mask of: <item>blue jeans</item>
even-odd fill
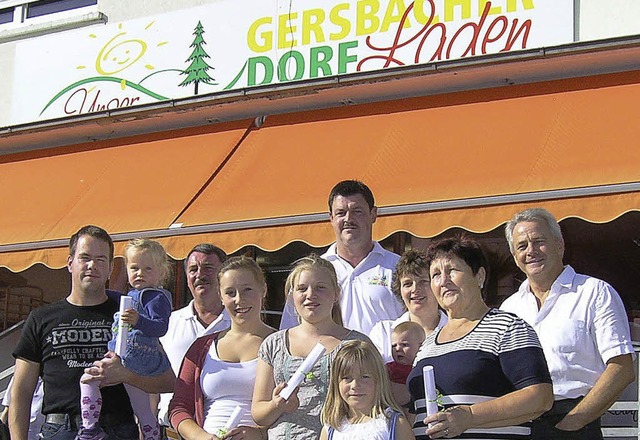
[[[39,438],[43,440],[74,440],[77,435],[77,430],[73,429],[69,420],[63,424],[59,424],[44,422],[41,428]],[[131,422],[112,424],[99,424],[108,435],[107,440],[139,440],[139,432],[138,427],[132,420]]]

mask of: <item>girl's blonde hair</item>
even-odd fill
[[[230,258],[223,262],[217,274],[218,285],[219,287],[221,279],[225,272],[236,270],[247,270],[252,273],[256,281],[260,284],[266,286],[265,276],[263,271],[256,261],[246,256],[238,256]]]
[[[375,418],[383,414],[388,418],[390,416],[384,411],[389,408],[401,413],[401,409],[392,396],[390,380],[381,355],[372,343],[359,340],[351,340],[342,344],[333,361],[330,372],[330,379],[326,399],[321,414],[322,423],[338,429],[345,418],[349,418],[350,410],[348,404],[343,400],[340,394],[340,384],[342,377],[349,374],[354,367],[358,366],[361,372],[366,372],[372,375],[376,385],[372,411],[370,417]]]
[[[142,238],[134,238],[128,242],[124,250],[125,267],[128,263],[128,253],[131,251],[148,252],[156,266],[160,268],[161,272],[160,281],[160,287],[164,287],[172,274],[172,264],[167,254],[162,245],[158,242],[150,239]]]
[[[329,275],[331,286],[336,293],[336,300],[332,309],[332,317],[334,321],[340,325],[343,325],[340,306],[341,290],[337,278],[337,274],[333,265],[328,261],[313,253],[305,257],[299,259],[293,263],[293,267],[285,282],[285,292],[287,296],[291,296],[294,288],[302,272],[309,270],[320,270]],[[298,315],[298,320],[300,323],[300,318]]]

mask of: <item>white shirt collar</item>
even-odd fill
[[[327,250],[323,255],[323,259],[324,258],[330,261],[338,258],[342,258],[337,253],[337,244],[335,241]],[[384,255],[385,249],[377,241],[373,241],[373,247],[369,254],[367,254],[363,260],[368,258],[370,255],[375,254]]]
[[[554,295],[573,290],[572,288],[576,273],[574,269],[570,265],[566,265],[561,273],[554,281],[550,289],[549,296],[554,296]],[[522,284],[523,288],[524,286],[523,293],[532,293],[530,286],[530,283],[528,277]]]
[[[176,316],[181,318],[185,320],[196,320],[197,318],[194,305],[194,300],[192,299],[187,306],[181,309],[175,311]],[[215,323],[221,321],[230,321],[227,310],[224,307],[219,316],[213,322]]]

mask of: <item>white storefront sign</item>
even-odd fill
[[[228,90],[382,69],[497,53],[557,45],[573,41],[573,0],[421,0],[409,1],[397,0],[247,1],[227,0],[208,5],[121,23],[115,23],[26,40],[17,44],[11,118],[12,124],[76,115]]]

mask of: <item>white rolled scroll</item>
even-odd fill
[[[302,382],[308,373],[310,373],[312,369],[319,359],[322,357],[326,350],[324,346],[319,343],[317,343],[292,376],[287,383],[287,386],[278,394],[287,401],[293,392]]]
[[[244,415],[244,410],[241,406],[236,405],[229,418],[223,427],[217,429],[216,436],[220,438],[224,437],[230,430],[238,426],[239,423]]]
[[[423,375],[425,395],[426,416],[425,418],[438,412],[437,394],[435,385],[434,370],[433,366],[427,365],[423,367]]]
[[[118,326],[118,330],[115,348],[115,352],[118,356],[122,357],[126,352],[126,346],[129,326],[122,321],[122,315],[125,310],[132,308],[133,304],[133,299],[129,296],[123,295],[120,299],[119,319]]]

